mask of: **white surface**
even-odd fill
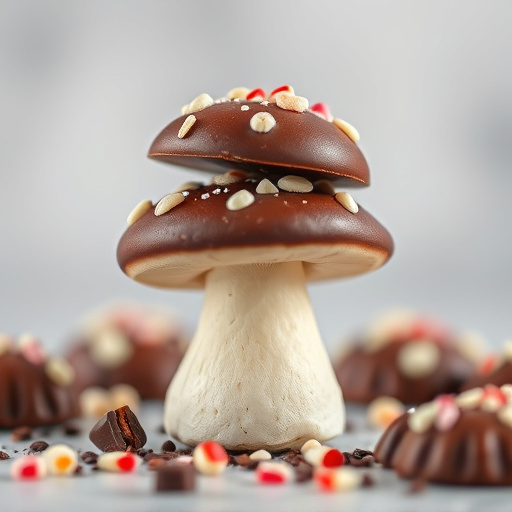
[[[158,512],[165,510],[184,512],[293,512],[338,512],[342,510],[355,510],[363,512],[429,512],[441,510],[445,512],[497,512],[510,510],[510,488],[473,488],[430,485],[421,493],[411,495],[409,482],[400,480],[390,471],[377,468],[360,470],[371,475],[375,482],[374,487],[362,488],[350,492],[330,494],[318,491],[314,483],[290,484],[275,487],[256,483],[254,472],[231,467],[220,477],[198,477],[197,489],[193,492],[181,494],[169,493],[154,493],[154,474],[143,465],[132,475],[85,471],[84,475],[65,478],[51,477],[35,482],[12,481],[8,475],[11,461],[0,461],[0,495],[2,499],[2,509],[11,512],[52,512],[59,510],[117,512]],[[168,436],[157,433],[161,420],[161,407],[149,403],[138,416],[148,435],[147,447],[158,451]],[[350,453],[356,448],[372,448],[378,436],[377,432],[359,428],[355,432],[344,434],[329,444]],[[99,451],[87,438],[88,428],[84,428],[83,438],[59,437],[56,433],[49,437],[40,437],[50,442],[63,441],[79,449]],[[31,441],[11,443],[8,431],[0,431],[0,446],[6,446],[11,455],[14,449],[22,450],[30,445]],[[362,428],[364,416],[362,408],[349,408],[349,418]],[[40,439],[36,433],[34,439]]]

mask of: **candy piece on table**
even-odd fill
[[[137,455],[131,452],[116,451],[102,454],[99,455],[97,461],[97,467],[102,470],[112,472],[131,472],[136,470],[141,463],[142,459]]]
[[[312,448],[317,448],[321,446],[322,446],[320,442],[315,439],[310,439],[304,443],[300,450],[300,452],[304,455],[306,451],[307,451]]]
[[[65,476],[73,474],[76,470],[78,466],[78,457],[77,452],[68,446],[63,444],[57,444],[51,446],[44,451],[41,456],[45,463],[49,474],[59,476]]]
[[[264,461],[259,463],[258,467],[256,469],[256,478],[259,483],[268,484],[283,484],[292,481],[293,477],[293,471],[287,463],[281,462],[268,462]]]
[[[344,456],[340,451],[334,448],[326,446],[320,446],[308,449],[304,454],[304,457],[307,462],[316,467],[326,467],[330,468],[343,466],[344,462]]]
[[[272,459],[272,455],[266,450],[262,449],[254,452],[249,455],[250,460],[255,461],[267,461]]]
[[[332,469],[330,468],[317,468],[314,473],[314,480],[320,490],[331,492],[342,491],[350,491],[360,486],[362,482],[362,475],[359,471],[352,468],[347,467],[345,468]]]
[[[370,426],[377,429],[385,429],[397,418],[405,412],[405,406],[398,400],[392,397],[383,396],[375,399],[368,405],[367,414],[367,421]]]
[[[175,462],[171,462],[171,463],[159,465],[156,469],[156,481],[155,488],[156,492],[165,492],[188,491],[194,490],[196,485],[196,470],[192,464],[183,464]]]
[[[206,475],[213,476],[221,474],[225,469],[229,460],[228,456],[224,448],[218,443],[214,441],[206,441],[198,444],[195,448],[192,456],[194,465],[199,472]]]
[[[92,428],[89,437],[92,442],[100,449],[105,452],[124,451],[129,448],[137,450],[143,447],[147,440],[146,434],[135,415],[128,406],[124,406],[113,411],[110,411],[101,418]]]
[[[10,472],[13,479],[20,480],[37,480],[47,476],[47,468],[44,460],[40,456],[26,455],[13,461],[11,465]]]

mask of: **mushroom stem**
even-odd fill
[[[328,356],[321,340],[306,288],[303,268],[300,262],[244,265],[213,268],[206,277],[205,299],[197,331],[167,393],[165,408],[165,426],[170,435],[189,445],[194,445],[205,440],[216,440],[229,449],[238,450],[300,448],[304,442],[312,438],[323,442],[341,433],[344,425],[344,408],[341,392]]]

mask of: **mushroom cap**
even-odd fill
[[[314,180],[327,179],[346,186],[360,186],[369,185],[369,168],[361,151],[344,131],[331,122],[310,111],[298,112],[281,108],[274,103],[265,104],[249,101],[227,101],[223,103],[216,103],[192,114],[197,119],[183,138],[179,138],[178,134],[189,114],[184,115],[171,122],[156,138],[150,148],[148,157],[169,163],[210,172],[217,173],[232,169],[298,175]],[[260,133],[251,128],[251,118],[260,111],[270,113],[275,120],[275,126],[265,133]]]
[[[250,264],[267,264],[294,261],[303,261],[306,279],[311,281],[352,276],[376,269],[385,263],[393,252],[393,242],[387,230],[360,206],[357,213],[348,212],[332,195],[318,192],[298,193],[281,191],[277,194],[257,194],[255,180],[248,180],[225,186],[210,185],[191,190],[182,202],[166,213],[156,217],[154,205],[125,231],[119,243],[117,254],[119,265],[128,276],[141,283],[162,288],[203,288],[206,273],[214,267]],[[227,210],[226,202],[233,194],[244,189],[254,195],[254,202],[246,207],[236,211]]]

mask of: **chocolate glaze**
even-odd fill
[[[468,378],[461,387],[461,391],[471,389],[477,387],[483,387],[488,384],[492,384],[498,387],[507,384],[512,384],[512,362],[508,361],[505,361],[492,370],[490,373],[484,375],[477,373]]]
[[[51,380],[46,373],[43,365],[37,365],[27,361],[21,353],[13,352],[6,352],[0,356],[0,428],[12,428],[20,426],[37,426],[58,424],[78,415],[78,405],[69,387],[60,386]]]
[[[119,265],[127,274],[144,283],[164,287],[202,287],[205,273],[210,268],[197,268],[197,274],[185,283],[165,282],[160,275],[155,282],[133,274],[132,266],[137,265],[152,268],[154,257],[179,254],[187,257],[189,262],[193,262],[196,254],[203,251],[213,253],[223,248],[238,252],[243,248],[282,248],[282,261],[288,261],[287,250],[304,245],[316,245],[325,246],[326,252],[331,245],[353,246],[358,249],[357,261],[325,265],[327,273],[315,272],[313,279],[337,277],[350,274],[349,263],[356,263],[365,270],[354,270],[352,275],[377,268],[389,258],[393,251],[393,241],[385,228],[361,207],[355,215],[345,209],[330,195],[316,192],[306,193],[296,193],[280,191],[278,195],[256,193],[257,182],[243,181],[226,187],[210,185],[191,191],[182,203],[159,217],[155,216],[153,207],[140,219],[128,228],[120,240],[117,253]],[[231,195],[243,188],[249,191],[255,196],[255,202],[242,210],[231,211],[226,208],[226,201]],[[218,266],[236,264],[235,255],[228,261],[217,261]]]
[[[380,439],[374,451],[375,459],[387,467],[393,468],[403,478],[418,478],[439,483],[461,485],[512,485],[512,429],[500,422],[495,413],[479,410],[461,410],[461,416],[453,427],[446,431],[438,431],[433,427],[421,434],[416,433],[407,426],[409,413],[405,413],[389,426]]]
[[[308,111],[301,113],[283,109],[274,104],[262,105],[258,102],[241,101],[213,105],[193,114],[197,120],[185,137],[181,139],[176,136],[188,115],[183,115],[172,122],[156,137],[149,151],[148,157],[169,163],[210,172],[221,173],[231,169],[241,169],[274,173],[299,175],[315,180],[323,178],[338,182],[344,186],[356,186],[369,185],[369,168],[362,153],[354,142],[338,127],[313,113]],[[270,112],[276,121],[276,125],[267,133],[256,133],[250,126],[250,120],[257,112]],[[241,105],[248,105],[250,110],[242,111]]]
[[[419,404],[430,400],[439,394],[457,392],[462,384],[473,371],[474,365],[460,354],[455,347],[448,344],[438,344],[441,354],[439,366],[431,374],[417,378],[411,378],[401,372],[397,364],[397,355],[403,344],[402,342],[390,342],[378,350],[372,351],[365,350],[363,346],[355,346],[338,361],[334,361],[334,368],[346,402],[368,403],[381,396],[391,396],[407,404]]]

